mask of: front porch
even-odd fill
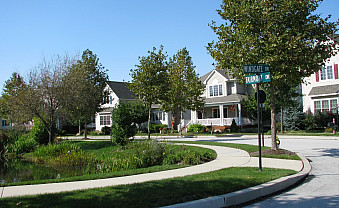
[[[234,119],[237,125],[242,128],[243,126],[252,125],[254,124],[253,121],[248,118],[244,117],[242,117],[241,105],[240,103],[237,103],[233,104],[224,104],[205,106],[203,110],[201,111],[193,111],[192,114],[192,123],[205,125],[206,126],[231,126],[233,119]]]

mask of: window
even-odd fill
[[[224,118],[228,118],[228,108],[226,106],[223,110]]]
[[[218,85],[214,85],[214,96],[218,96]]]
[[[111,120],[110,115],[102,115],[104,116],[100,116],[100,125],[103,126],[110,126],[111,124]]]
[[[220,112],[219,108],[214,108],[212,109],[213,117],[214,118],[220,118]]]
[[[326,66],[328,67],[323,67],[321,70],[320,74],[321,76],[320,75],[321,80],[332,79],[333,79],[333,70],[332,66]]]
[[[161,120],[159,121],[164,121],[165,119],[165,113],[161,111],[157,111],[159,112],[154,112],[153,115],[153,120],[156,121]]]
[[[329,101],[327,100],[323,100],[322,103],[322,111],[329,111]]]
[[[210,97],[217,96],[222,96],[223,94],[223,86],[224,85],[221,84],[217,85],[209,86],[209,93]]]
[[[222,96],[223,94],[223,89],[222,85],[219,85],[219,96]]]
[[[327,66],[327,79],[333,79],[333,71],[332,66]]]
[[[315,113],[320,112],[330,112],[336,114],[337,112],[338,107],[338,103],[337,99],[330,99],[326,100],[322,100],[314,101],[314,111]]]
[[[2,120],[2,125],[3,127],[7,126],[7,124],[6,120]]]
[[[315,101],[314,104],[314,110],[315,108],[314,112],[316,112],[314,113],[321,112],[321,105],[320,101]]]
[[[330,100],[330,103],[331,111],[333,114],[337,114],[338,104],[337,105],[337,101],[335,98],[334,100]]]
[[[211,86],[209,86],[210,97],[213,97],[213,87]]]

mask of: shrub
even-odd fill
[[[38,163],[44,163],[51,166],[59,167],[64,166],[64,167],[79,166],[88,166],[88,165],[92,166],[96,165],[96,161],[92,154],[87,153],[82,150],[77,144],[68,142],[62,142],[58,144],[50,144],[39,148],[32,153]]]
[[[39,143],[33,138],[30,135],[26,134],[27,135],[22,135],[18,140],[8,146],[8,152],[13,153],[17,155],[34,151],[38,145]]]
[[[333,133],[333,128],[329,127],[331,128],[326,128],[325,131],[325,133]]]
[[[7,158],[7,145],[9,141],[9,138],[4,132],[0,131],[0,162],[3,161],[5,161]]]
[[[105,126],[103,127],[102,127],[101,131],[103,135],[110,135],[112,130],[111,131],[111,127]]]
[[[304,127],[305,125],[305,129],[308,130],[313,130],[317,127],[316,126],[315,118],[312,112],[308,111],[309,112],[305,113],[305,117],[303,121],[302,120]]]
[[[234,119],[233,118],[230,128],[230,132],[238,132],[238,127]]]
[[[206,129],[207,128],[203,125],[199,124],[193,124],[189,126],[188,131],[191,132],[204,132]]]
[[[150,128],[152,132],[159,133],[161,129],[162,130],[168,128],[168,125],[164,124],[151,124],[151,127]]]
[[[49,136],[48,132],[45,127],[45,124],[38,118],[34,118],[34,124],[30,132],[30,137],[34,139],[40,144],[47,144],[49,141]]]

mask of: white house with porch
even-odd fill
[[[242,127],[246,125],[253,125],[253,122],[249,119],[243,116],[241,105],[241,101],[245,98],[245,94],[248,93],[248,94],[252,93],[252,86],[248,85],[240,84],[228,71],[215,69],[200,78],[200,81],[206,86],[204,94],[202,96],[205,102],[203,110],[191,112],[191,120],[190,124],[201,124],[207,126],[224,126],[226,127],[231,125],[233,119],[235,120],[238,126]]]

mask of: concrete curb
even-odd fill
[[[277,192],[285,189],[295,184],[303,179],[308,176],[311,170],[311,166],[308,160],[302,155],[298,153],[298,156],[302,159],[303,165],[303,169],[296,174],[277,179],[273,181],[253,187],[241,190],[223,195],[211,197],[194,201],[178,204],[166,206],[166,208],[216,208],[228,207],[241,204],[257,199],[261,197],[270,195]]]

